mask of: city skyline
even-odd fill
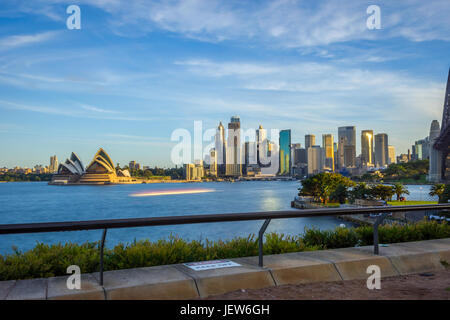
[[[232,2],[200,1],[137,4],[124,1],[104,2],[79,1],[81,12],[81,30],[66,29],[67,3],[41,0],[35,3],[19,4],[3,0],[0,11],[4,28],[0,31],[0,149],[5,150],[0,158],[0,167],[45,165],[51,155],[63,158],[73,150],[78,150],[80,157],[86,159],[101,146],[116,155],[115,160],[123,165],[132,159],[153,166],[170,167],[171,133],[179,127],[192,131],[194,120],[203,120],[205,128],[216,128],[218,119],[228,119],[230,114],[239,114],[246,128],[256,128],[262,123],[270,133],[271,128],[292,129],[291,142],[302,142],[305,134],[314,133],[319,141],[323,134],[332,133],[338,144],[336,127],[356,125],[358,138],[361,130],[370,129],[377,133],[387,133],[398,154],[406,153],[414,141],[427,136],[430,121],[441,118],[450,49],[450,32],[449,9],[439,1],[380,4],[382,25],[380,30],[367,30],[367,2],[347,4],[331,0],[318,1],[314,4],[299,2],[267,1],[256,4]]]

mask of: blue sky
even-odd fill
[[[233,114],[240,115],[243,128],[256,128],[261,123],[265,128],[292,129],[292,141],[304,144],[304,134],[315,134],[319,144],[323,133],[337,134],[337,126],[356,125],[358,145],[361,130],[372,129],[377,133],[387,133],[398,154],[406,152],[415,141],[427,136],[432,119],[441,120],[445,86],[450,64],[450,7],[448,0],[424,1],[302,1],[286,0],[264,1],[130,1],[110,0],[88,1],[14,1],[2,0],[0,9],[0,167],[46,165],[54,153],[62,162],[74,150],[87,164],[99,147],[104,147],[115,161],[123,165],[134,159],[144,165],[172,166],[170,152],[175,143],[170,141],[171,132],[180,127],[193,131],[193,120],[202,120],[204,129],[217,126],[219,121],[226,123]],[[80,5],[81,12],[81,30],[68,30],[66,8],[72,4]],[[381,8],[381,30],[368,30],[366,8],[374,3]]]

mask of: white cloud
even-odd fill
[[[44,42],[52,39],[56,37],[59,32],[55,31],[48,31],[42,33],[23,35],[14,35],[0,38],[0,50],[6,50],[24,46],[36,43]]]

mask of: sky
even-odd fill
[[[125,166],[132,159],[149,166],[172,167],[171,150],[177,142],[170,139],[176,129],[194,130],[194,121],[201,121],[204,130],[216,127],[220,121],[226,125],[232,115],[239,115],[243,128],[292,129],[292,143],[304,143],[304,134],[316,134],[316,143],[321,144],[321,134],[332,133],[337,141],[338,126],[355,125],[359,153],[361,130],[372,129],[375,133],[386,133],[397,154],[406,152],[414,142],[427,136],[432,119],[441,120],[445,89],[450,63],[450,2],[446,0],[371,1],[297,0],[248,1],[222,0],[150,1],[114,0],[80,1],[46,0],[24,1],[2,0],[0,4],[0,167],[48,165],[50,156],[55,155],[63,162],[74,150],[87,165],[99,147],[103,147],[115,162]],[[70,15],[65,11],[69,5],[79,5],[82,29],[68,29],[66,23]],[[381,29],[367,29],[367,9],[372,4],[380,7]]]

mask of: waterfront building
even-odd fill
[[[221,176],[225,175],[226,171],[226,151],[227,147],[226,146],[227,144],[225,138],[225,131],[224,127],[221,121],[216,131],[215,140],[215,146],[217,161],[217,173],[220,177]]]
[[[269,165],[267,156],[268,154],[267,137],[267,133],[266,129],[263,128],[260,124],[259,127],[256,131],[256,136],[257,160],[257,164],[261,167],[267,166]]]
[[[305,149],[307,149],[315,145],[315,135],[309,134],[307,135],[305,135]]]
[[[279,165],[280,163],[279,174],[282,175],[290,175],[291,171],[291,131],[292,130],[289,129],[285,130],[281,130],[279,136]]]
[[[394,146],[390,145],[388,147],[388,164],[394,164],[396,163],[395,148]]]
[[[338,157],[337,161],[339,169],[352,167],[356,167],[356,128],[353,126],[338,127]]]
[[[115,169],[112,161],[108,154],[101,148],[95,154],[94,158],[88,166],[84,170],[84,166],[79,157],[74,153],[72,153],[70,158],[67,159],[65,163],[61,163],[58,168],[58,172],[54,174],[50,183],[48,184],[105,184],[130,183],[132,180],[128,170]]]
[[[240,118],[237,116],[233,116],[228,126],[228,138],[226,156],[226,175],[229,176],[240,177],[242,174],[242,155],[241,140],[240,133],[241,135],[240,124]]]
[[[373,143],[373,130],[362,130],[361,133],[361,165],[364,167],[369,167],[374,165],[373,152],[374,148]]]
[[[384,133],[380,133],[380,134],[375,135],[375,166],[378,167],[383,167],[387,165],[389,161],[388,139],[388,135]]]
[[[427,180],[430,182],[440,182],[441,178],[441,160],[442,156],[440,151],[432,147],[436,141],[440,134],[440,126],[438,120],[433,120],[430,127],[429,139],[430,147],[429,173]]]
[[[58,160],[56,156],[56,155],[52,156],[50,158],[49,172],[52,173],[56,173],[58,169]]]
[[[317,145],[313,145],[307,149],[307,167],[308,167],[307,171],[308,175],[312,175],[317,174],[323,171],[324,167],[324,149]]]
[[[210,150],[209,161],[210,164],[209,165],[210,169],[209,170],[211,176],[216,176],[218,175],[217,156],[216,150],[214,148]]]
[[[331,134],[323,134],[322,137],[322,147],[324,151],[323,153],[324,157],[324,169],[334,172],[334,148],[333,135]]]
[[[204,175],[204,171],[203,162],[204,161],[198,160],[194,163],[184,164],[184,168],[183,175],[184,179],[190,181],[198,181],[202,179]]]

